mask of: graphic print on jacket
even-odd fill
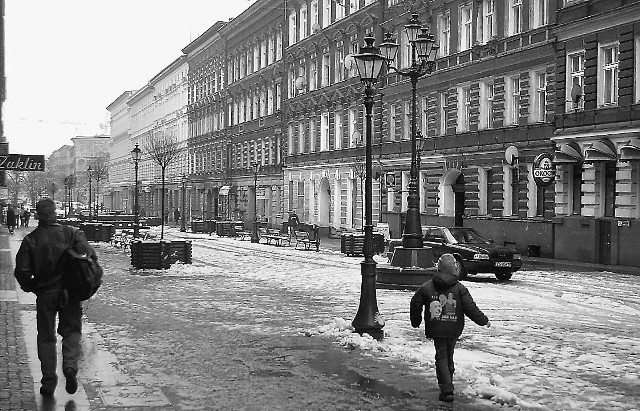
[[[431,301],[429,305],[430,317],[430,321],[433,320],[448,322],[457,322],[458,318],[456,312],[457,302],[452,293],[451,292],[447,295],[441,294],[436,294],[431,296]]]

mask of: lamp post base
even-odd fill
[[[361,263],[362,282],[361,285],[360,302],[357,314],[351,324],[359,335],[368,334],[376,340],[381,340],[384,336],[382,329],[384,326],[384,322],[381,317],[377,306],[376,291],[376,263],[372,258],[370,262],[366,260]]]

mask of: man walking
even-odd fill
[[[56,363],[57,359],[56,342],[56,315],[58,315],[58,332],[62,337],[63,372],[66,379],[66,391],[72,395],[77,389],[77,379],[78,361],[80,354],[80,344],[82,321],[82,302],[69,300],[68,294],[62,285],[63,274],[57,270],[57,262],[68,246],[63,228],[56,220],[55,203],[49,198],[38,201],[36,207],[38,227],[24,238],[17,254],[14,275],[23,291],[36,293],[37,347],[42,373],[40,393],[45,396],[53,395],[57,384]],[[75,229],[72,247],[80,253],[86,253],[97,261],[97,257],[82,231]]]

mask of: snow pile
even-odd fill
[[[526,410],[548,410],[548,408],[537,403],[525,401],[520,398],[506,387],[505,386],[506,383],[504,378],[498,374],[493,374],[489,377],[488,384],[486,381],[475,388],[476,395],[484,399],[488,399],[500,405],[517,406],[521,409]]]

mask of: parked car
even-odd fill
[[[485,239],[475,229],[466,227],[444,227],[430,226],[423,227],[424,239],[424,245],[432,248],[436,260],[443,254],[448,253],[453,254],[461,264],[461,279],[466,279],[468,275],[483,273],[493,273],[499,281],[509,280],[514,272],[522,268],[522,261],[520,253],[512,249],[497,245],[493,241]],[[388,249],[392,252],[395,247],[402,244],[401,240],[390,240]]]

